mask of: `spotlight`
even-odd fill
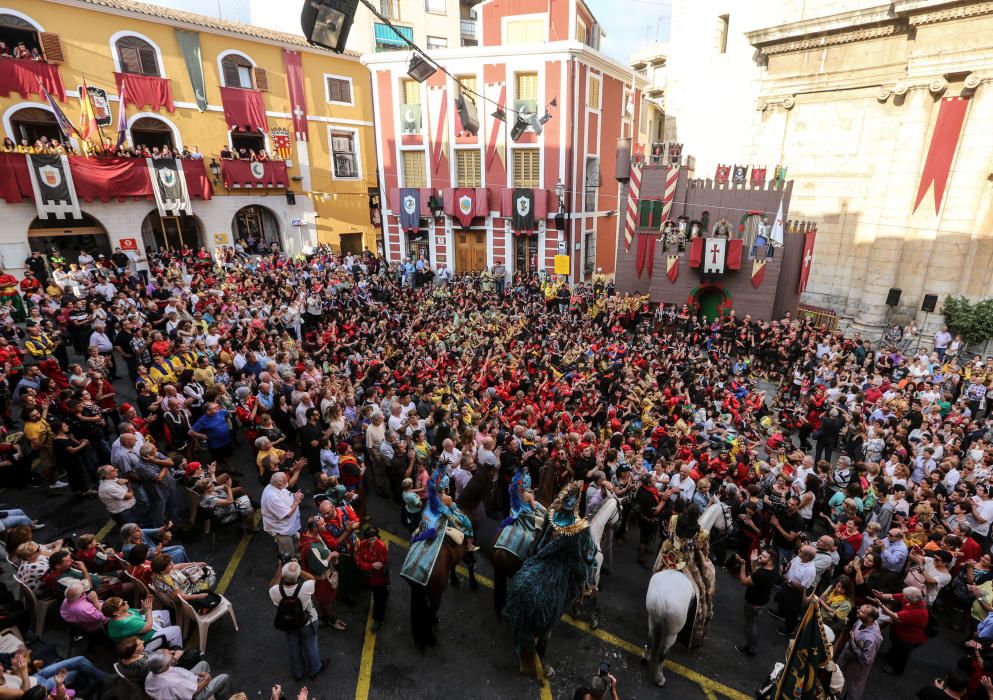
[[[471,135],[477,135],[479,128],[479,120],[476,105],[473,99],[464,93],[460,93],[456,103],[456,107],[463,130]]]
[[[531,127],[536,135],[540,135],[542,132],[542,126],[543,122],[537,117],[537,114],[531,114],[528,123]]]
[[[492,114],[491,116],[496,119],[506,122],[507,115],[505,111],[502,107],[498,107]]]
[[[514,125],[511,131],[511,139],[516,142],[525,131],[529,125],[529,122],[524,115],[518,114]]]
[[[301,29],[309,43],[325,48],[337,53],[343,53],[358,4],[358,0],[305,0],[301,15]]]
[[[423,83],[433,75],[437,69],[424,58],[421,54],[415,53],[412,57],[408,66],[408,75],[419,83]]]
[[[552,116],[546,109],[546,113],[540,118],[539,122],[542,126],[546,123],[551,120]]]

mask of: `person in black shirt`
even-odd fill
[[[753,550],[748,564],[740,555],[735,555],[740,567],[739,572],[739,580],[746,588],[744,596],[744,622],[746,641],[744,645],[735,644],[735,650],[746,656],[756,656],[758,641],[758,629],[757,620],[762,609],[770,600],[773,587],[777,585],[780,578],[775,566],[775,559],[771,551],[765,550]]]
[[[25,266],[29,268],[37,279],[43,286],[47,283],[48,277],[48,272],[45,258],[40,251],[33,251],[31,256],[25,260]]]
[[[110,258],[119,276],[122,275],[129,267],[130,260],[120,247],[117,247]]]
[[[321,466],[320,457],[320,443],[325,434],[320,424],[320,411],[316,408],[312,408],[307,411],[306,417],[308,422],[299,430],[298,437],[302,457],[307,459],[308,468],[313,472],[319,471]]]
[[[805,528],[804,519],[798,514],[799,499],[794,496],[789,498],[785,512],[778,516],[774,515],[769,519],[773,530],[772,541],[776,551],[779,567],[784,568],[788,565],[800,543],[801,536]]]

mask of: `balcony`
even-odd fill
[[[460,19],[460,37],[474,39],[477,37],[477,30],[478,24],[477,20],[469,19]]]

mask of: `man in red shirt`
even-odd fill
[[[363,530],[362,538],[355,547],[355,562],[360,571],[364,573],[373,596],[372,623],[371,629],[374,633],[381,627],[385,614],[386,605],[388,598],[389,572],[388,547],[379,537],[379,532],[377,528],[369,526]]]
[[[900,594],[883,594],[874,590],[875,595],[881,602],[882,611],[892,619],[891,640],[891,649],[881,657],[887,662],[882,667],[885,672],[899,676],[905,671],[911,652],[917,647],[925,643],[928,639],[926,632],[930,615],[920,589],[906,586]],[[901,605],[899,612],[892,610],[886,604],[889,600]]]

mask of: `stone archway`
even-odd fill
[[[43,219],[36,217],[28,227],[28,241],[30,250],[42,252],[45,256],[52,256],[53,249],[58,251],[59,256],[65,259],[66,264],[77,263],[80,253],[85,251],[94,258],[103,255],[109,257],[112,251],[108,234],[102,223],[83,211],[80,219]]]
[[[256,252],[261,251],[263,247],[267,250],[274,241],[281,249],[285,248],[278,217],[272,210],[264,206],[255,204],[243,207],[236,212],[233,218],[231,228],[234,242],[240,241],[248,252]]]
[[[161,217],[157,209],[153,209],[144,219],[141,226],[142,239],[146,250],[150,251],[164,249],[179,249],[185,247],[195,251],[205,244],[203,234],[203,227],[198,217],[186,215]]]

